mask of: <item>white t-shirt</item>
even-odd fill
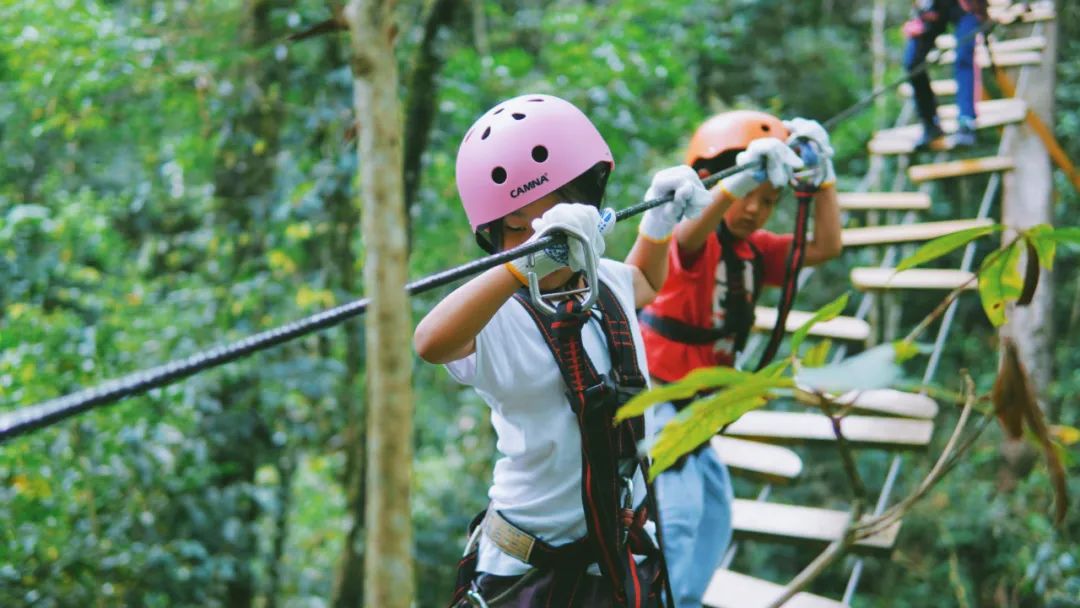
[[[446,365],[451,375],[462,384],[473,386],[492,410],[492,422],[498,437],[496,447],[501,456],[495,464],[493,484],[489,492],[490,504],[511,522],[553,546],[573,542],[588,534],[581,495],[581,444],[579,427],[565,394],[567,389],[553,356],[530,314],[513,298],[503,305],[476,337],[476,352]],[[609,286],[627,315],[641,372],[648,378],[647,364],[635,312],[632,270],[628,265],[602,258],[598,268],[599,278]],[[518,575],[530,570],[530,566],[500,551],[484,534],[480,537],[477,570],[496,575]],[[610,370],[611,360],[595,308],[592,319],[583,327],[582,338],[586,351],[599,374]],[[639,505],[645,496],[645,483],[639,470],[634,479],[634,505]],[[646,438],[652,435],[650,415],[646,419]]]

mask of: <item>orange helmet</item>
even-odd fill
[[[745,149],[751,141],[764,137],[773,137],[786,141],[790,133],[779,118],[763,112],[740,110],[718,114],[705,121],[695,132],[689,144],[686,156],[686,163],[698,171],[705,170],[707,174],[715,172],[734,165],[734,157],[736,153]]]

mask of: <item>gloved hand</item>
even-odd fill
[[[725,178],[720,182],[722,189],[735,199],[742,199],[762,183],[767,181],[777,188],[783,188],[790,183],[794,170],[803,168],[803,162],[785,142],[771,137],[753,140],[746,149],[736,156],[736,164],[759,163],[765,158],[765,169],[747,170]]]
[[[712,201],[712,196],[702,183],[701,179],[691,167],[683,165],[661,170],[655,174],[645,196],[646,201],[671,195],[672,201],[660,206],[650,209],[645,212],[639,225],[639,233],[648,239],[657,242],[663,242],[669,238],[676,224],[683,219],[697,217]]]
[[[561,268],[569,266],[573,270],[578,271],[585,267],[585,256],[595,254],[598,258],[604,253],[605,247],[604,235],[611,230],[614,224],[614,211],[605,208],[603,217],[593,205],[571,203],[562,203],[553,207],[531,223],[535,233],[525,243],[536,241],[545,229],[555,228],[581,236],[587,242],[587,249],[580,241],[567,237],[567,243],[554,245],[532,255],[532,263],[527,255],[507,263],[507,267],[523,284],[527,284],[527,273],[531,271],[541,278]]]
[[[788,141],[789,145],[799,138],[806,138],[817,144],[820,154],[820,161],[822,165],[823,179],[817,188],[822,188],[836,185],[836,176],[832,160],[835,153],[828,134],[821,124],[816,121],[802,118],[796,118],[789,121],[784,121],[785,127],[789,130],[790,134]]]

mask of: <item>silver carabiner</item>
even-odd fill
[[[790,145],[792,149],[804,163],[804,168],[794,172],[790,184],[794,189],[814,191],[818,189],[824,181],[826,176],[825,171],[826,164],[821,147],[816,141],[806,137],[798,137]]]
[[[558,296],[586,292],[585,298],[581,305],[583,311],[588,311],[596,302],[598,298],[598,257],[584,236],[574,231],[561,226],[552,226],[540,231],[539,237],[545,236],[550,232],[561,232],[568,239],[577,240],[582,246],[585,253],[584,270],[587,287],[581,290],[576,289],[551,295]],[[541,311],[550,316],[556,314],[557,310],[545,301],[544,296],[540,291],[539,284],[539,278],[531,269],[527,274],[530,297],[534,305]],[[532,261],[530,253],[530,267]]]

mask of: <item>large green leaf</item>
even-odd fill
[[[806,322],[793,333],[790,348],[792,353],[797,353],[802,343],[808,335],[811,328],[817,323],[830,320],[839,316],[846,306],[848,302],[848,293],[845,293],[820,309]]]
[[[1053,236],[1054,228],[1048,224],[1040,224],[1025,231],[1022,236],[1025,240],[1035,251],[1040,265],[1047,270],[1052,270],[1056,250],[1057,242]]]
[[[751,380],[756,376],[752,373],[724,367],[696,369],[682,379],[676,382],[656,387],[638,394],[620,408],[615,415],[615,422],[641,415],[650,407],[657,404],[691,397],[704,390],[714,389]]]
[[[1080,246],[1080,227],[1056,227],[1050,232],[1046,234],[1046,237],[1051,239],[1059,244],[1063,244],[1075,246]]]
[[[802,358],[802,365],[809,368],[825,366],[828,355],[833,342],[829,339],[824,339],[809,349]]]
[[[1018,267],[1021,254],[1022,241],[1017,241],[1004,250],[999,250],[985,259],[978,273],[978,289],[981,301],[988,318],[995,327],[1001,326],[1006,320],[1006,310],[1008,302],[1017,300],[1022,293],[1024,281]]]
[[[791,388],[794,384],[791,379],[756,376],[748,381],[715,394],[698,399],[666,425],[657,437],[650,451],[653,461],[649,474],[654,477],[671,466],[682,456],[692,451],[707,441],[725,425],[736,420],[743,414],[767,403],[772,390],[780,388]]]
[[[900,271],[917,266],[941,257],[978,238],[1000,231],[1004,227],[996,225],[981,226],[963,230],[942,236],[928,242],[919,248],[914,253],[897,264],[896,270]]]

